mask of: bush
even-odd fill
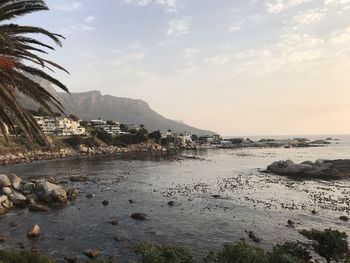
[[[300,263],[307,262],[312,258],[307,250],[304,246],[299,243],[295,242],[288,242],[282,245],[276,245],[273,249],[272,253],[270,253],[269,260],[270,263]]]
[[[144,263],[190,263],[194,262],[193,256],[186,250],[180,247],[172,245],[158,245],[150,243],[144,243],[136,247],[136,252],[142,255],[141,262]]]
[[[83,142],[83,137],[78,135],[76,135],[66,138],[63,139],[64,143],[65,143],[72,147],[76,147],[82,144]]]
[[[268,253],[263,250],[263,249],[250,245],[244,241],[240,241],[233,244],[225,245],[222,251],[215,254],[211,252],[204,260],[205,262],[234,263],[268,263]]]
[[[18,253],[16,252],[9,252],[1,250],[0,251],[0,262],[3,263],[53,263],[53,261],[50,261],[47,257],[43,256],[36,252],[22,251]]]
[[[344,232],[339,232],[338,230],[326,229],[322,231],[311,229],[313,230],[307,231],[309,230],[303,230],[299,232],[308,239],[312,241],[312,246],[315,251],[316,252],[327,260],[327,262],[331,262],[332,260],[336,262],[343,262],[349,259],[349,251],[347,238],[347,234]]]

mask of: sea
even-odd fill
[[[257,245],[270,250],[274,245],[296,240],[305,241],[298,231],[304,229],[321,229],[330,228],[344,231],[350,236],[350,222],[341,221],[339,217],[350,213],[350,180],[326,181],[317,179],[303,180],[264,173],[265,168],[274,161],[290,159],[295,162],[312,161],[319,159],[350,159],[350,135],[324,135],[306,137],[310,139],[322,139],[332,137],[331,144],[324,147],[300,148],[254,148],[232,149],[209,149],[194,151],[186,151],[176,154],[153,154],[149,153],[116,155],[112,157],[96,157],[88,159],[73,159],[48,161],[4,167],[0,167],[0,172],[5,174],[14,173],[25,179],[54,177],[68,188],[79,188],[81,192],[77,200],[62,208],[56,207],[45,213],[32,212],[27,209],[15,209],[0,217],[0,236],[5,237],[7,242],[0,243],[0,249],[18,249],[23,246],[27,249],[37,249],[58,262],[65,262],[63,257],[77,256],[79,259],[86,260],[82,252],[86,249],[97,249],[101,251],[101,258],[113,256],[120,262],[135,262],[140,258],[134,251],[134,247],[143,242],[180,245],[192,251],[198,262],[210,251],[217,251],[226,244],[245,239],[249,242],[248,232],[252,231],[262,241]],[[40,224],[42,231],[40,238],[33,240],[26,239],[26,231],[34,224]],[[86,182],[70,182],[69,177],[79,175],[86,176],[90,179]],[[144,213],[148,216],[146,221],[136,221],[131,218],[132,213]],[[263,138],[290,138],[306,136],[265,136]],[[288,227],[288,219],[296,223],[294,228]],[[115,218],[119,225],[114,225],[109,222]],[[102,204],[103,200],[109,201],[107,207]],[[94,198],[86,198],[86,194],[92,194]],[[255,140],[260,138],[250,137]]]

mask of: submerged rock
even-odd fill
[[[94,249],[87,249],[83,251],[84,255],[90,258],[94,258],[100,255],[100,251],[96,249],[92,250]]]
[[[326,179],[344,179],[350,177],[350,160],[346,159],[344,160],[317,160],[316,162],[306,161],[302,163],[297,164],[289,160],[285,161],[279,161],[275,162],[267,167],[267,171],[275,174],[288,176],[317,178]]]
[[[249,231],[248,233],[248,237],[253,241],[256,243],[260,243],[261,241],[261,239],[257,237],[253,231]]]
[[[143,221],[141,220],[146,220],[147,215],[143,213],[135,213],[131,215],[131,218],[135,220],[139,220]]]
[[[72,176],[71,178],[70,176],[70,181],[73,182],[84,182],[88,181],[88,177],[84,176]]]
[[[343,221],[349,221],[349,220],[348,216],[340,216],[339,219]]]
[[[45,212],[49,211],[49,207],[45,205],[40,204],[33,202],[35,203],[31,203],[29,206],[29,210],[39,212]]]

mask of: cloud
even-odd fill
[[[136,61],[140,61],[144,60],[147,55],[148,51],[140,41],[134,41],[130,43],[123,50],[119,49],[113,49],[112,52],[115,56],[112,61],[112,64],[115,66],[125,65],[125,64]]]
[[[336,5],[336,6],[348,4],[350,3],[350,0],[326,0],[324,1],[325,5]]]
[[[290,8],[298,6],[304,4],[314,1],[315,0],[270,0],[266,2],[266,8],[268,12],[277,14]]]
[[[332,34],[332,36],[330,40],[331,43],[336,44],[343,44],[349,42],[350,42],[350,26],[341,31],[338,31]]]
[[[230,27],[229,27],[228,31],[231,32],[236,32],[241,30],[241,25],[239,24],[235,24],[237,25],[234,25]]]
[[[166,30],[166,34],[169,36],[173,36],[184,35],[189,33],[189,28],[191,25],[192,21],[192,17],[186,16],[183,17],[178,19],[172,20],[168,22],[168,29]]]
[[[154,5],[164,7],[167,12],[176,12],[180,7],[179,1],[177,0],[125,0],[125,3],[137,6],[143,6]]]
[[[321,21],[325,18],[325,13],[321,12],[313,11],[309,11],[307,12],[301,13],[294,16],[294,20],[300,25],[307,25],[315,23]]]
[[[204,62],[205,63],[215,65],[224,65],[228,63],[230,61],[231,57],[229,54],[222,54],[209,58],[205,59]]]
[[[95,21],[95,17],[93,16],[89,16],[85,18],[85,22],[88,23],[93,23],[91,22]]]
[[[74,2],[69,4],[55,5],[54,7],[55,9],[66,12],[72,12],[78,10],[80,10],[82,7],[83,6],[82,3],[78,2]]]

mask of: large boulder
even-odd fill
[[[6,195],[1,195],[0,198],[0,209],[3,210],[8,209],[13,207],[13,203],[10,201]]]
[[[0,187],[10,187],[11,185],[11,183],[7,175],[1,174],[0,175]]]
[[[12,174],[8,176],[9,179],[13,188],[18,191],[20,190],[21,186],[22,179],[16,175],[14,174]]]
[[[2,190],[2,194],[8,196],[12,194],[13,194],[13,190],[9,187],[3,187]]]
[[[267,167],[267,170],[273,173],[284,175],[288,175],[303,174],[313,169],[311,165],[307,164],[296,164],[293,162],[289,160],[285,161],[278,161],[273,163]]]
[[[317,160],[316,162],[306,161],[300,164],[296,164],[289,160],[285,161],[281,161],[275,162],[267,167],[267,171],[276,174],[281,175],[292,176],[307,177],[311,177],[325,179],[342,179],[350,177],[350,160]]]
[[[33,183],[35,183],[36,189],[36,195],[38,196],[39,200],[50,203],[52,202],[65,203],[67,200],[67,196],[66,192],[61,186],[48,182],[45,180],[37,180]]]
[[[26,196],[25,196],[19,192],[15,191],[12,191],[14,192],[10,195],[9,196],[10,201],[15,205],[24,205],[26,202],[27,201]]]
[[[26,183],[22,183],[21,190],[21,191],[24,195],[28,195],[34,193],[36,188],[36,187],[35,183],[29,182],[24,182]]]

